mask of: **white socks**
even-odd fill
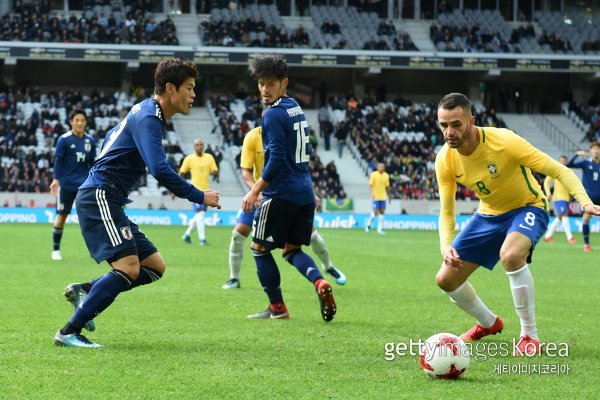
[[[560,218],[555,218],[552,222],[548,227],[546,232],[544,236],[545,236],[546,239],[549,239],[553,234],[560,223],[561,221],[558,219]]]
[[[241,234],[237,231],[233,229],[230,245],[229,252],[229,256],[230,278],[239,280],[240,278],[241,263],[242,261],[244,250],[244,244],[246,237]]]
[[[197,216],[198,214],[196,213],[190,220],[188,224],[188,228],[186,229],[185,234],[186,236],[190,236],[194,229],[196,229],[196,222]]]
[[[487,328],[491,327],[497,319],[496,315],[492,313],[476,294],[475,290],[469,282],[467,280],[455,290],[450,292],[445,292],[453,303],[457,304],[460,308],[475,318],[482,327]]]
[[[195,220],[196,218],[196,227],[198,231],[198,236],[200,241],[206,240],[205,239],[205,211],[201,211],[196,214]]]
[[[326,269],[332,266],[331,262],[329,258],[328,250],[324,241],[318,232],[314,230],[311,236],[311,247],[320,260],[322,264],[322,268]]]
[[[378,217],[378,226],[377,230],[378,232],[382,232],[383,230],[383,226],[384,216],[383,214],[379,214]]]
[[[555,218],[549,226],[544,236],[547,240],[550,238],[561,223],[564,231],[568,240],[571,240],[573,237],[570,225],[568,216],[563,216],[562,219]]]
[[[375,217],[375,213],[373,211],[370,216],[368,221],[367,226],[370,227],[372,226],[372,223]]]
[[[534,281],[527,264],[520,269],[512,272],[507,272],[508,275],[514,303],[517,314],[520,318],[521,330],[520,336],[529,336],[535,339],[538,339],[536,327],[535,316]]]
[[[562,219],[562,223],[563,229],[565,233],[568,240],[571,240],[573,237],[571,230],[571,227],[569,221],[569,217],[567,216],[563,216]]]

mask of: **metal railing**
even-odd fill
[[[580,146],[570,138],[550,121],[548,118],[540,114],[530,114],[530,117],[534,122],[551,141],[560,149],[563,154],[571,154],[578,150]]]

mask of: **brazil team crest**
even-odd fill
[[[122,237],[127,240],[132,240],[133,236],[131,230],[129,226],[125,226],[127,227],[121,227],[120,230]]]
[[[496,177],[497,176],[499,171],[498,172],[497,164],[493,161],[487,161],[487,168],[490,174],[494,177]]]

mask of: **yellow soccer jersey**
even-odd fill
[[[264,152],[263,148],[261,127],[259,126],[248,132],[244,139],[242,148],[240,166],[242,168],[253,171],[253,177],[256,182],[261,177],[264,166]]]
[[[545,192],[548,197],[550,196],[550,189],[553,183],[554,187],[554,191],[552,195],[552,201],[565,201],[569,202],[570,198],[569,192],[565,186],[559,181],[549,176],[547,176],[544,181],[544,186]]]
[[[455,223],[455,199],[457,182],[473,190],[480,200],[478,212],[482,214],[497,215],[525,206],[536,206],[548,210],[547,199],[531,172],[533,170],[559,179],[582,206],[592,203],[580,182],[572,171],[536,148],[512,131],[506,129],[477,127],[481,142],[470,156],[461,156],[456,149],[450,149],[446,143],[436,157],[436,174],[438,181],[441,206],[440,217],[440,238],[442,249],[451,245]]]
[[[201,157],[195,154],[188,155],[184,160],[179,171],[185,173],[190,172],[192,185],[198,189],[204,191],[209,189],[209,175],[214,172],[218,171],[218,168],[214,159],[211,154],[204,153]]]
[[[389,175],[385,172],[381,173],[379,171],[375,171],[371,173],[369,180],[369,184],[371,188],[373,199],[378,201],[383,200],[387,200],[387,194],[386,190],[390,185],[389,179]]]

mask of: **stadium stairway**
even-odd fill
[[[191,110],[189,115],[186,116],[178,115],[173,118],[173,124],[180,141],[183,152],[187,155],[194,153],[193,143],[195,139],[199,139],[203,140],[206,146],[210,144],[212,148],[220,144],[220,138],[216,133],[211,133],[213,129],[213,125],[208,110],[204,107],[198,107]],[[218,183],[210,179],[211,189],[220,191],[221,196],[229,196],[241,198],[244,194],[236,176],[239,172],[235,171],[229,161],[224,158],[220,165],[220,182]],[[224,151],[224,157],[226,156]]]
[[[198,29],[202,15],[184,14],[172,14],[171,17],[176,28],[177,36],[181,46],[201,46],[201,41]],[[204,17],[209,18],[209,15],[204,15]]]
[[[330,151],[325,151],[324,141],[322,137],[318,137],[317,153],[324,166],[332,160],[334,160],[341,182],[348,197],[356,199],[370,198],[368,187],[368,178],[357,162],[353,157],[347,144],[344,150],[342,158],[339,158],[337,152],[337,142],[334,136],[332,138]],[[304,109],[305,116],[310,127],[313,127],[318,136],[319,129],[318,118],[318,110],[310,110]]]
[[[397,31],[404,31],[408,33],[419,51],[428,52],[434,52],[435,50],[433,43],[431,40],[429,31],[431,22],[429,21],[406,20],[396,21],[393,23]]]
[[[577,144],[581,144],[579,147],[583,149],[587,149],[587,143],[581,143],[584,133],[578,126],[564,114],[544,114],[544,118],[545,117],[568,138]]]
[[[501,113],[503,114],[498,114],[504,121],[508,128],[520,135],[528,141],[534,146],[556,159],[561,154],[561,150],[550,140],[527,114]]]

